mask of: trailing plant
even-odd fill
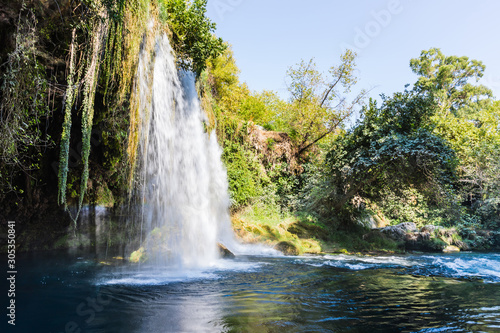
[[[72,41],[70,47],[70,66],[67,83],[65,102],[65,114],[62,133],[61,135],[59,164],[58,177],[58,203],[66,206],[66,194],[67,184],[68,164],[72,119],[72,110],[77,94],[75,83],[79,81],[78,75],[75,81],[75,57],[76,29],[73,29],[72,34]]]
[[[83,201],[87,188],[87,184],[89,173],[89,167],[90,143],[94,112],[94,102],[99,73],[100,69],[102,45],[108,31],[108,18],[107,13],[99,0],[89,3],[95,12],[87,25],[83,25],[84,33],[88,35],[90,40],[85,53],[83,62],[77,73],[84,73],[82,80],[75,85],[74,79],[75,69],[75,49],[76,31],[73,29],[72,38],[72,42],[70,48],[70,72],[67,79],[67,85],[65,107],[65,117],[61,139],[61,147],[58,180],[59,180],[59,189],[58,202],[67,208],[66,195],[67,185],[69,145],[71,137],[71,113],[79,86],[83,86],[81,111],[82,155],[83,170],[81,176],[77,211],[74,217],[70,214],[76,229],[77,220],[82,207]],[[78,80],[80,75],[76,75]]]
[[[92,31],[91,47],[88,56],[89,62],[84,79],[84,83],[82,109],[82,154],[83,170],[81,178],[80,193],[78,204],[78,211],[75,218],[73,220],[75,224],[82,206],[83,201],[87,186],[87,182],[89,174],[89,166],[90,144],[94,112],[94,101],[100,64],[101,50],[102,41],[107,33],[108,26],[107,23],[107,17],[103,20],[98,20],[95,24]]]
[[[17,193],[23,193],[14,180],[22,174],[26,176],[25,189],[29,191],[31,182],[36,180],[31,173],[39,169],[43,150],[47,148],[52,142],[46,131],[42,127],[50,113],[47,101],[48,85],[44,68],[37,59],[37,50],[39,46],[39,38],[37,30],[37,21],[33,12],[24,6],[18,21],[17,31],[15,35],[15,49],[9,54],[6,64],[7,68],[3,77],[3,83],[1,89],[2,100],[0,106],[0,158],[1,162],[0,171],[0,189],[3,194],[13,191]]]

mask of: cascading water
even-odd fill
[[[157,264],[187,267],[197,267],[209,265],[217,258],[217,243],[225,238],[227,242],[233,242],[228,210],[229,206],[226,172],[220,159],[221,150],[218,145],[215,133],[207,134],[203,126],[206,117],[199,104],[192,74],[186,72],[178,73],[168,40],[165,36],[157,39],[153,66],[148,71],[148,57],[141,55],[138,73],[138,88],[140,92],[140,110],[142,121],[140,151],[142,158],[140,162],[141,195],[143,203],[141,217],[141,226],[142,240],[149,259]]]

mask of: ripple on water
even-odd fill
[[[482,279],[488,283],[496,283],[500,282],[500,255],[496,254],[484,254],[466,253],[457,255],[403,255],[381,256],[370,257],[366,256],[344,255],[333,255],[302,257],[298,257],[295,261],[296,264],[306,265],[316,267],[322,267],[326,266],[351,270],[356,271],[370,269],[404,269],[409,274],[431,276],[439,276],[457,278],[475,278]]]

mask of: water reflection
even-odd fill
[[[204,290],[203,283],[195,285],[198,290],[193,290],[193,285],[178,283],[175,287],[169,286],[142,287],[108,286],[102,288],[112,299],[109,308],[97,316],[96,320],[92,321],[85,332],[149,332],[153,333],[166,332],[220,332],[222,328],[216,319],[220,317],[221,296],[207,285],[208,290]]]
[[[446,330],[455,328],[459,331],[482,330],[491,331],[500,317],[500,311],[494,308],[487,316],[490,322],[470,322],[471,313],[484,313],[484,304],[500,304],[500,295],[497,288],[481,282],[459,281],[440,278],[402,275],[390,270],[375,270],[354,272],[335,268],[325,269],[325,267],[309,269],[303,267],[293,274],[294,281],[289,281],[286,269],[276,271],[277,266],[273,267],[274,274],[280,275],[282,279],[264,279],[269,272],[262,272],[253,276],[250,285],[243,286],[241,291],[231,294],[231,301],[235,306],[228,307],[224,320],[228,326],[237,331],[338,331],[347,332],[378,331],[382,332],[401,331],[416,331],[429,328],[440,328]],[[462,311],[467,307],[467,315]],[[246,288],[254,292],[245,292]]]

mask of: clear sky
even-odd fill
[[[447,55],[465,56],[482,61],[486,66],[485,75],[481,82],[493,90],[496,97],[500,98],[500,1],[496,0],[349,0],[289,0],[285,1],[269,0],[208,0],[207,14],[217,25],[217,34],[232,45],[237,63],[241,71],[240,78],[253,90],[274,90],[284,98],[288,97],[284,80],[287,68],[303,59],[307,60],[314,57],[319,69],[326,72],[329,67],[339,63],[339,57],[345,47],[353,47],[358,53],[357,63],[359,82],[357,88],[372,89],[370,96],[375,97],[382,93],[389,94],[404,90],[404,85],[414,83],[417,79],[409,67],[409,59],[419,57],[421,50],[438,47]]]

